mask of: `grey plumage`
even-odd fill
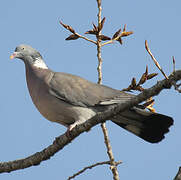
[[[103,85],[99,85],[86,80],[78,76],[59,72],[55,72],[49,69],[44,62],[42,57],[38,51],[27,45],[20,45],[15,50],[11,58],[18,58],[24,61],[26,69],[26,76],[29,92],[33,102],[41,114],[48,120],[59,123],[67,127],[69,131],[75,126],[84,122],[88,119],[96,115],[97,112],[103,112],[113,104],[117,103],[121,103],[135,96]],[[136,135],[149,142],[154,143],[161,141],[164,137],[164,134],[168,132],[170,127],[173,123],[173,118],[160,114],[149,112],[138,107],[134,107],[121,113],[112,119],[113,122]]]

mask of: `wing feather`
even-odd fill
[[[93,83],[82,78],[81,77],[65,73],[60,72],[56,72],[49,83],[50,88],[49,92],[56,97],[64,101],[77,106],[88,107],[98,105],[108,105],[116,103],[120,103],[125,101],[129,99],[135,95],[130,94],[117,90],[111,88],[106,86]]]

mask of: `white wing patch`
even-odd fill
[[[124,97],[119,97],[116,99],[105,100],[99,103],[101,105],[109,105],[121,103],[125,102],[130,99],[132,98],[132,96],[128,96],[130,97],[126,96]]]

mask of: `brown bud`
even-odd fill
[[[60,24],[65,28],[74,34],[75,32],[75,31],[71,26],[64,24],[60,21]]]
[[[104,25],[105,19],[105,17],[104,17],[101,22],[101,24],[99,24],[98,30],[101,31]]]
[[[139,83],[137,84],[139,85],[144,84],[147,79],[148,73],[148,66],[146,66],[146,70],[145,71],[140,79]]]
[[[124,33],[126,30],[126,25],[125,23],[123,30]]]
[[[147,79],[147,76],[144,72],[138,84],[139,85],[144,84]]]
[[[73,34],[69,36],[64,40],[75,40],[79,38],[79,36],[75,34]]]
[[[123,90],[121,91],[126,91],[131,92],[132,88],[130,85],[128,88],[121,89]]]
[[[174,65],[175,63],[175,58],[176,57],[172,56],[173,62]]]
[[[123,43],[121,37],[119,37],[117,41],[122,45]]]
[[[133,34],[133,31],[127,32],[124,31],[121,33],[121,37],[129,36],[129,35]]]
[[[64,24],[60,21],[58,22],[65,28],[67,28],[68,25]]]
[[[97,35],[97,31],[93,30],[88,30],[90,31],[85,32],[85,34],[90,34]]]
[[[94,31],[98,31],[98,27],[93,23],[92,22],[93,26],[93,29]]]
[[[152,73],[148,75],[147,78],[148,80],[153,78],[154,77],[158,75],[158,73]]]
[[[173,62],[173,72],[174,74],[176,70],[175,69],[175,58],[176,57],[172,56]]]
[[[119,35],[121,31],[121,29],[120,29],[113,35],[112,39],[114,39],[119,36]]]
[[[145,74],[147,77],[148,73],[148,66],[146,66]]]
[[[103,35],[100,35],[99,38],[104,41],[109,40],[111,40],[111,38],[107,36]]]
[[[136,86],[136,78],[133,77],[131,82],[131,86],[134,87]]]

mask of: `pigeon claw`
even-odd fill
[[[67,128],[66,135],[69,139],[71,137],[71,133],[72,129],[76,126],[76,124],[72,124]]]

